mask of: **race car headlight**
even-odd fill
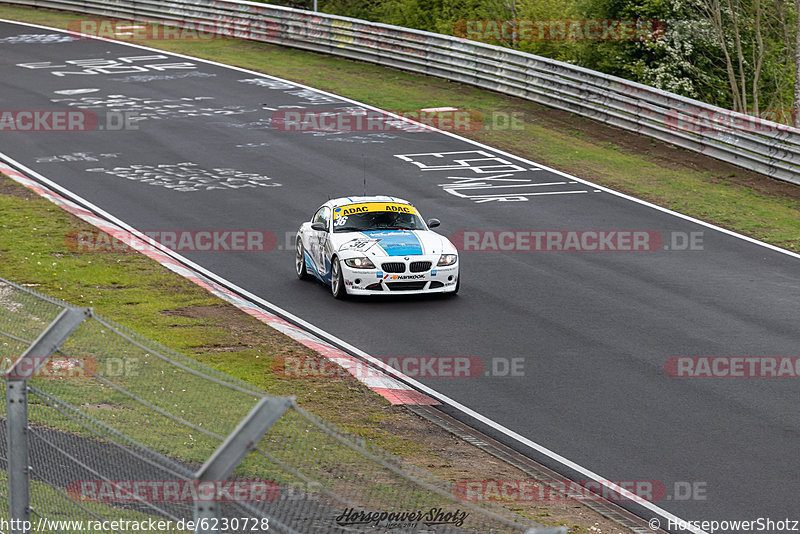
[[[344,260],[346,265],[352,268],[363,269],[373,269],[376,267],[369,258],[365,257],[357,257]]]
[[[442,254],[438,262],[437,266],[446,266],[453,265],[457,260],[457,254]]]

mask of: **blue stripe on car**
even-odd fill
[[[326,260],[326,266],[327,268],[325,274],[320,274],[320,272],[317,268],[315,263],[311,257],[308,253],[304,251],[307,272],[309,272],[321,281],[325,283],[330,285],[331,277],[330,262]]]
[[[378,245],[390,256],[395,256],[416,255],[423,254],[422,245],[418,237],[412,231],[385,230],[361,232],[372,239],[379,240]]]

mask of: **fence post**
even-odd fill
[[[221,532],[219,523],[220,509],[216,482],[226,480],[248,453],[256,448],[261,439],[294,402],[294,398],[263,398],[239,424],[214,453],[194,475],[199,485],[195,502],[195,534],[216,534]],[[204,481],[213,484],[214,492],[211,500],[203,499],[199,489]]]
[[[27,380],[34,375],[71,333],[92,313],[92,309],[65,308],[13,365],[6,375],[7,421],[7,435],[8,461],[10,534],[28,534],[30,527],[31,508],[30,503],[30,470],[28,420]]]
[[[29,478],[30,474],[27,421],[27,382],[23,380],[8,380],[5,384],[7,404],[7,440],[8,462],[9,503],[11,534],[27,534],[28,528],[22,528],[30,522],[30,516]]]

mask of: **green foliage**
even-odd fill
[[[319,11],[445,34],[463,36],[571,63],[656,87],[726,108],[744,111],[779,110],[761,115],[767,118],[789,119],[790,113],[781,114],[781,110],[791,108],[794,78],[794,49],[797,15],[793,0],[384,0],[319,0]],[[580,19],[636,21],[639,29],[632,39],[590,39],[544,36],[536,31],[520,38],[520,21],[546,26],[551,21],[568,25]],[[280,0],[272,3],[310,9],[314,0]]]

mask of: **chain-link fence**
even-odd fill
[[[30,521],[9,526],[12,532],[137,532],[143,530],[173,532],[258,532],[266,530],[289,532],[523,532],[535,525],[504,511],[457,500],[447,485],[300,409],[292,399],[277,398],[142,337],[86,309],[76,308],[0,278],[0,346],[6,395],[0,397],[0,517]]]

